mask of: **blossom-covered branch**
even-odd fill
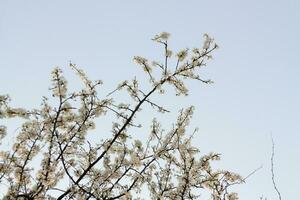
[[[24,109],[9,107],[9,97],[4,95],[0,96],[0,118],[22,117],[25,121],[22,125],[11,151],[1,151],[0,156],[0,180],[6,187],[3,199],[30,199],[34,200],[49,199],[95,199],[99,200],[126,199],[142,197],[142,190],[147,190],[152,199],[198,199],[203,192],[208,192],[213,200],[238,200],[237,194],[228,190],[231,185],[243,182],[242,176],[226,170],[214,170],[211,166],[211,162],[220,159],[220,155],[216,153],[201,155],[198,147],[192,145],[192,139],[197,130],[188,135],[187,128],[194,111],[193,106],[181,110],[176,121],[170,130],[166,131],[155,117],[151,123],[148,139],[142,140],[132,137],[130,132],[142,127],[136,121],[145,106],[150,105],[153,109],[153,114],[157,111],[162,113],[171,112],[158,102],[153,101],[153,96],[160,95],[166,92],[166,85],[172,85],[177,95],[188,95],[188,89],[184,80],[196,80],[206,84],[213,82],[200,76],[201,69],[212,56],[212,52],[219,47],[212,38],[205,34],[203,48],[185,49],[173,54],[168,44],[170,33],[163,32],[152,39],[163,46],[164,56],[163,62],[153,61],[140,56],[134,57],[134,61],[141,66],[149,80],[150,89],[146,90],[141,87],[137,79],[122,81],[115,90],[101,98],[98,88],[102,85],[102,81],[92,81],[86,76],[85,72],[70,62],[70,68],[77,74],[84,85],[83,90],[68,92],[68,84],[60,68],[55,68],[52,73],[51,99],[44,97],[42,102],[41,107],[28,111]],[[112,122],[111,133],[96,141],[89,141],[89,135],[96,126],[95,120],[103,118],[108,114],[116,115],[116,120]],[[118,102],[115,97],[123,90],[130,96],[130,102]],[[0,132],[1,140],[6,136],[6,126],[0,125]],[[170,60],[174,58],[176,63],[173,67]]]

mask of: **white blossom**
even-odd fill
[[[198,144],[193,145],[193,136],[197,130],[191,133],[188,127],[195,109],[191,106],[180,110],[176,121],[165,126],[156,117],[152,121],[149,130],[141,129],[139,114],[145,112],[144,106],[149,105],[153,110],[146,111],[150,115],[157,111],[163,114],[170,112],[159,100],[170,90],[174,89],[176,95],[188,95],[189,89],[184,80],[196,80],[207,84],[211,81],[202,79],[199,70],[211,56],[210,51],[217,47],[213,40],[206,34],[203,48],[194,48],[189,57],[187,48],[178,52],[172,62],[172,50],[168,48],[169,33],[163,32],[154,37],[154,41],[162,44],[165,55],[162,61],[152,61],[140,56],[135,56],[134,61],[143,68],[149,80],[149,85],[136,78],[123,81],[112,92],[103,95],[98,88],[103,82],[90,80],[85,72],[72,63],[69,64],[83,83],[81,88],[74,91],[68,92],[69,86],[61,68],[55,67],[51,74],[51,97],[44,97],[40,106],[30,111],[23,108],[14,108],[9,106],[10,98],[6,95],[0,95],[0,119],[7,118],[23,117],[22,125],[16,131],[16,137],[7,136],[11,141],[11,147],[9,151],[0,151],[0,180],[6,188],[4,199],[30,199],[34,200],[53,199],[139,199],[143,198],[142,188],[149,191],[151,199],[195,199],[200,196],[204,190],[208,191],[214,200],[238,200],[238,195],[227,190],[229,185],[243,182],[242,176],[225,170],[216,170],[210,165],[214,161],[220,160],[220,154],[215,153],[201,154]],[[0,140],[6,135],[7,129],[4,125],[0,125]],[[112,125],[110,132],[101,127],[102,118],[104,123],[108,123]],[[124,95],[119,93],[128,93],[128,100]],[[172,67],[172,63],[178,64]],[[39,162],[40,166],[34,163]]]

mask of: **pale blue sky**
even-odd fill
[[[176,49],[201,45],[203,33],[208,33],[214,37],[220,46],[213,60],[204,71],[204,77],[212,78],[216,83],[208,87],[190,81],[191,95],[186,99],[178,98],[178,105],[183,106],[194,104],[197,109],[191,127],[199,126],[200,132],[195,141],[204,152],[214,151],[223,153],[222,167],[232,169],[245,175],[263,164],[263,168],[248,180],[247,184],[237,187],[242,200],[258,199],[261,194],[275,200],[275,192],[272,188],[270,169],[271,142],[269,133],[272,131],[276,145],[276,178],[284,200],[292,200],[297,198],[300,184],[300,142],[300,108],[299,79],[300,71],[298,58],[300,42],[299,38],[300,4],[298,0],[239,0],[207,1],[196,0],[190,1],[160,0],[144,1],[138,0],[126,1],[122,0],[100,1],[36,1],[30,0],[24,1],[0,0],[0,93],[10,93],[15,105],[32,107],[39,104],[42,95],[46,95],[49,84],[49,73],[54,66],[61,66],[70,78],[74,78],[67,66],[69,59],[83,68],[92,79],[102,79],[107,87],[112,88],[124,78],[141,77],[141,71],[132,64],[132,55],[142,55],[151,58],[159,58],[161,52],[159,47],[149,39],[154,35],[164,30],[172,34],[171,45]],[[178,110],[177,102],[161,101],[175,111]]]

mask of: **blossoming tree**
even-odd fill
[[[237,194],[229,191],[229,186],[243,182],[242,178],[237,174],[224,170],[216,170],[211,167],[211,161],[220,159],[219,154],[213,153],[206,155],[200,155],[198,147],[192,145],[191,140],[196,131],[187,134],[187,127],[192,116],[194,108],[190,107],[180,111],[177,120],[169,131],[163,130],[162,125],[157,119],[153,118],[147,139],[140,140],[131,136],[130,132],[141,126],[135,123],[136,117],[146,103],[152,106],[154,112],[169,112],[160,104],[151,100],[153,95],[162,95],[165,91],[165,85],[171,85],[175,90],[177,95],[188,95],[188,90],[184,82],[185,79],[193,79],[208,85],[211,81],[200,78],[199,71],[211,57],[211,53],[219,46],[206,33],[203,48],[195,48],[191,51],[184,49],[173,56],[168,44],[169,34],[164,32],[154,37],[154,41],[160,43],[164,50],[164,61],[160,62],[150,62],[145,58],[137,56],[133,59],[145,72],[149,80],[150,90],[146,91],[142,89],[136,79],[121,82],[114,91],[110,93],[104,98],[100,98],[98,88],[102,81],[92,81],[74,63],[69,66],[76,72],[85,86],[81,91],[68,92],[67,82],[59,68],[55,68],[52,73],[51,99],[44,97],[40,107],[32,110],[11,107],[9,103],[10,99],[7,95],[0,96],[0,119],[22,117],[24,121],[10,150],[6,151],[2,150],[0,154],[0,170],[1,192],[5,199],[37,200],[48,199],[95,199],[99,200],[128,199],[199,199],[202,192],[208,192],[213,200],[238,200]],[[95,126],[95,119],[102,118],[109,112],[115,114],[118,119],[112,123],[112,131],[102,140],[92,142],[87,139],[88,135]],[[117,102],[114,98],[121,91],[125,91],[131,98],[131,103]],[[8,137],[6,127],[1,124],[0,129],[1,139]],[[169,59],[175,59],[174,66],[170,64]]]

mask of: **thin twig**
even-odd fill
[[[256,169],[249,174],[244,178],[243,179],[242,181],[245,182],[246,178],[247,179],[258,171],[264,167],[262,165]]]
[[[274,188],[278,195],[279,200],[283,199],[281,198],[281,194],[277,186],[275,181],[274,168],[274,162],[275,148],[274,141],[272,136],[271,134],[272,146],[272,151],[271,162],[271,166],[272,180]]]

